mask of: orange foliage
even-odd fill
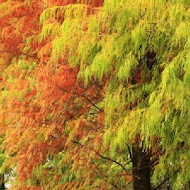
[[[10,74],[15,79],[11,82],[8,82],[9,76],[2,76],[2,85],[12,94],[9,99],[5,99],[3,104],[1,134],[5,134],[5,140],[4,147],[8,155],[12,156],[11,164],[17,168],[18,178],[21,182],[14,188],[21,189],[41,189],[37,185],[27,186],[27,179],[35,180],[34,170],[47,162],[48,156],[56,157],[61,152],[68,153],[67,157],[67,161],[73,160],[73,169],[80,168],[85,166],[92,170],[90,174],[92,179],[95,174],[93,170],[97,168],[91,162],[89,155],[93,156],[96,161],[98,159],[95,151],[99,151],[101,148],[104,113],[95,105],[103,99],[105,83],[105,80],[102,85],[94,83],[93,78],[86,89],[82,81],[76,79],[80,68],[71,68],[67,62],[67,53],[63,56],[64,58],[59,60],[56,67],[52,64],[48,64],[52,46],[52,38],[39,42],[35,39],[41,32],[39,21],[40,16],[45,7],[51,7],[57,5],[64,6],[71,3],[77,3],[77,0],[66,0],[62,1],[58,0],[42,1],[34,0],[29,3],[22,0],[18,1],[7,1],[10,9],[6,14],[5,12],[0,20],[0,45],[2,45],[0,51],[3,61],[1,68],[3,72],[10,64],[22,57],[22,60],[26,60],[30,67],[35,61],[37,64],[33,69],[29,70],[19,69],[15,66],[10,70]],[[102,6],[103,0],[94,0],[90,1],[80,1],[92,7]],[[60,189],[76,187],[77,183],[72,182],[60,187]],[[55,185],[60,179],[61,175],[56,175],[53,179]],[[49,174],[44,168],[42,178],[47,179]],[[83,145],[77,144],[80,140]],[[55,173],[58,171],[55,166]],[[105,189],[103,184],[101,189]],[[90,139],[91,144],[87,143]],[[55,22],[50,19],[49,21]]]

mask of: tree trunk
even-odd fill
[[[4,179],[4,175],[0,175],[0,190],[5,190],[5,184]]]
[[[132,164],[133,162],[132,171],[132,182],[133,190],[151,190],[150,179],[150,159],[149,155],[145,152],[137,145],[132,147]]]

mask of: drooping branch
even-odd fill
[[[171,176],[168,175],[160,184],[157,184],[159,185],[154,188],[153,189],[153,190],[157,190],[161,188],[162,186],[163,184],[164,186],[164,182],[165,183],[169,180]],[[177,174],[179,171],[179,169],[175,170],[177,171],[174,171],[173,175]]]
[[[80,95],[74,92],[70,92],[67,90],[63,88],[56,84],[57,87],[61,90],[65,92],[70,93],[79,97],[83,97],[85,99],[90,103],[98,110],[101,112],[102,110],[94,103],[87,97],[85,96],[87,95]]]
[[[119,166],[126,172],[128,171],[122,164],[113,159],[102,155],[95,150],[91,148],[90,148],[93,152],[97,154],[100,158],[110,161],[118,165]],[[80,143],[76,141],[73,141],[74,143],[84,147],[85,146]],[[128,164],[132,161],[130,159],[127,164]]]
[[[122,164],[111,158],[107,157],[104,156],[100,154],[96,151],[94,151],[95,153],[103,159],[105,159],[109,161],[113,162],[118,165],[122,167],[123,170],[127,172],[127,170]],[[132,161],[127,162],[129,163]]]
[[[171,177],[168,177],[166,178],[155,188],[152,190],[157,190],[162,187],[162,184],[163,186],[165,182],[166,183],[169,179]]]

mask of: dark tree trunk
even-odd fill
[[[0,175],[0,190],[5,190],[5,184],[4,179],[4,175]]]
[[[151,190],[150,179],[150,159],[149,155],[145,152],[137,145],[132,147],[132,164],[133,162],[132,171],[132,180],[133,190]]]

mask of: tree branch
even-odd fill
[[[118,165],[126,172],[128,171],[122,164],[113,159],[102,155],[93,149],[91,147],[90,149],[94,152],[101,158],[112,162]],[[81,146],[85,146],[80,143],[76,141],[73,141],[74,143],[80,145]],[[131,162],[131,160],[127,163],[127,164]]]
[[[95,153],[103,159],[106,159],[107,160],[115,163],[121,167],[122,167],[123,170],[127,172],[128,171],[122,164],[111,158],[107,157],[104,156],[100,154],[94,150]],[[129,164],[131,162],[130,160]]]
[[[60,87],[60,86],[56,84],[57,87],[61,90],[65,92],[70,93],[79,97],[83,97],[85,99],[90,103],[97,109],[100,111],[102,111],[99,107],[95,106],[97,105],[95,104],[89,99],[87,99],[89,98],[84,95],[80,95],[74,92],[70,92],[67,90]]]
[[[169,176],[165,178],[159,185],[154,188],[153,189],[153,190],[157,190],[162,187],[162,184],[163,186],[165,182],[169,180],[171,176]],[[179,173],[179,169],[175,170],[177,171],[174,171],[173,175],[175,175],[178,171]]]
[[[131,150],[128,144],[127,145],[127,146],[129,153],[131,161],[133,156],[132,155],[132,154]]]

